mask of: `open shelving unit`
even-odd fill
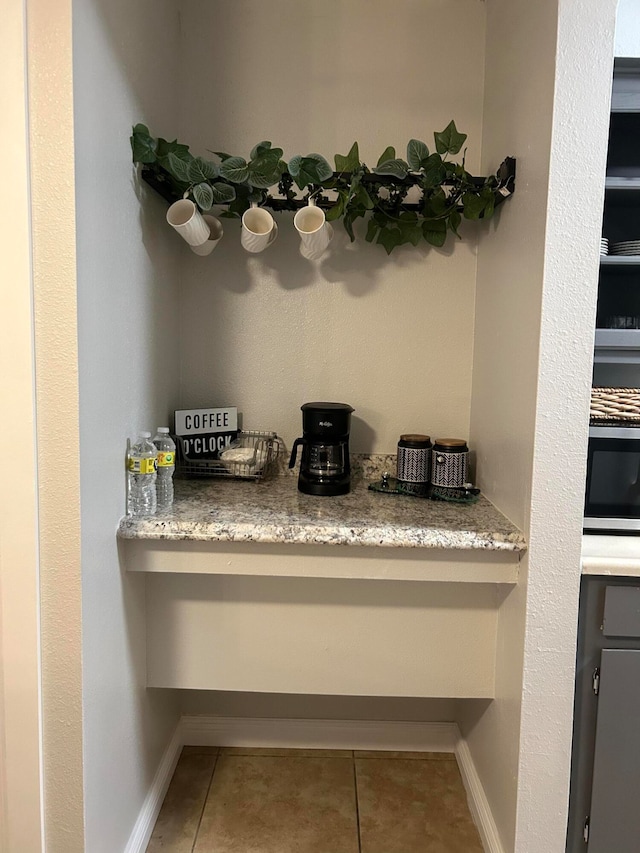
[[[611,116],[603,224],[603,235],[609,239],[609,245],[621,241],[640,239],[640,59],[617,59],[615,65],[611,110]],[[640,372],[640,329],[615,327],[614,317],[640,317],[640,255],[627,256],[603,255],[600,260],[600,273],[594,361],[594,385],[640,385],[640,377],[636,375],[636,370]]]

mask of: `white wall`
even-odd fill
[[[586,4],[555,0],[532,4],[522,0],[494,0],[488,5],[486,85],[483,157],[508,148],[518,156],[517,192],[498,230],[482,240],[479,248],[471,438],[477,450],[480,485],[493,502],[525,531],[530,545],[518,586],[501,607],[498,646],[497,700],[485,711],[463,710],[463,729],[478,767],[507,851],[534,853],[564,850],[569,778],[580,553],[592,347],[598,276],[598,242],[601,225],[612,66],[615,1]]]
[[[147,0],[133,4],[120,0],[76,0],[74,7],[74,61],[80,393],[83,602],[84,749],[86,850],[92,853],[123,851],[179,714],[172,695],[145,689],[145,578],[126,574],[119,566],[115,529],[124,509],[124,454],[126,437],[164,423],[177,401],[178,247],[165,237],[165,204],[139,186],[134,176],[128,137],[133,123],[146,120],[160,136],[174,133],[177,120],[179,25],[177,6],[170,0]]]
[[[300,404],[317,399],[345,400],[356,408],[351,446],[354,451],[394,451],[400,433],[410,430],[468,436],[475,272],[475,228],[465,228],[465,242],[451,241],[443,251],[402,247],[388,259],[382,247],[359,242],[351,246],[339,222],[330,256],[314,264],[300,258],[290,215],[281,215],[278,242],[258,258],[246,255],[239,246],[239,222],[225,220],[225,239],[207,260],[184,253],[185,278],[181,302],[181,401],[184,406],[237,403],[244,412],[246,426],[276,428],[288,443],[301,432]],[[182,15],[184,81],[179,135],[197,154],[213,148],[247,156],[254,143],[267,138],[284,148],[286,158],[315,149],[331,160],[336,152],[345,153],[357,139],[362,159],[373,166],[386,146],[393,143],[402,155],[410,137],[422,138],[433,148],[433,132],[443,129],[452,117],[469,138],[467,165],[472,172],[479,168],[483,82],[485,4],[476,0],[406,0],[392,11],[385,0],[329,0],[313,4],[284,0],[265,4],[254,0],[183,0]]]
[[[640,2],[636,0],[619,0],[618,6],[615,35],[615,57],[640,57]]]

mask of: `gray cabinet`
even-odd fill
[[[567,853],[637,853],[640,848],[640,583],[627,579],[587,577],[582,582],[579,626],[571,790],[567,842]]]

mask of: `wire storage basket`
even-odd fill
[[[640,423],[640,388],[593,387],[591,392],[590,423],[605,423],[636,424]]]
[[[238,433],[237,439],[221,452],[219,459],[195,459],[186,457],[183,451],[181,440],[177,438],[177,473],[186,477],[220,477],[255,480],[261,480],[273,473],[277,466],[277,460],[281,447],[281,441],[275,432],[243,430]]]

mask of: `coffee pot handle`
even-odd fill
[[[295,465],[297,456],[298,447],[307,443],[305,438],[296,438],[292,447],[291,455],[288,468],[292,469]]]

